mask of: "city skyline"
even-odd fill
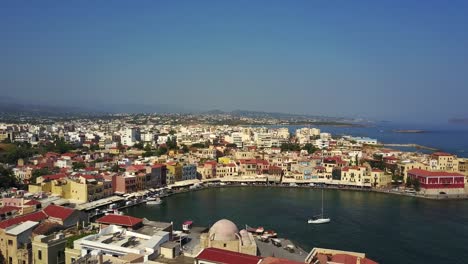
[[[168,3],[145,1],[136,3],[116,2],[110,4],[103,2],[62,3],[43,1],[26,5],[16,2],[1,3],[0,14],[0,35],[4,41],[0,42],[0,85],[3,95],[24,101],[42,104],[79,107],[115,105],[167,105],[192,111],[205,111],[215,109],[227,111],[238,109],[258,111],[382,119],[388,120],[445,122],[451,118],[466,118],[468,113],[463,104],[468,94],[466,70],[468,36],[465,31],[467,4],[461,1],[448,4],[439,2],[395,1],[377,4],[371,1],[362,1],[349,3],[313,2],[300,1],[292,3],[269,1],[222,3],[211,1],[180,1]]]

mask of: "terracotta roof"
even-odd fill
[[[259,263],[262,264],[301,264],[304,262],[299,262],[291,260],[279,258],[271,257],[266,257]]]
[[[35,200],[31,200],[27,202],[23,205],[36,205],[41,204],[39,201]]]
[[[136,171],[145,170],[146,168],[146,166],[144,165],[132,165],[130,166],[129,166],[125,169],[128,171]]]
[[[257,264],[262,259],[259,257],[230,251],[214,248],[206,248],[197,255],[196,260],[204,260],[217,263],[230,264]]]
[[[29,221],[33,221],[38,222],[47,219],[47,215],[42,211],[38,211],[38,212],[31,213],[29,214],[23,215],[13,218],[6,220],[0,222],[0,229],[5,229],[13,225],[19,224],[23,222]]]
[[[48,175],[40,176],[45,180],[53,180],[60,179],[66,177],[66,174],[62,173],[58,174]]]
[[[342,168],[342,171],[347,171],[351,169],[354,170],[358,170],[365,169],[365,167],[357,166],[349,166]]]
[[[430,171],[419,169],[412,169],[407,172],[418,176],[430,177],[428,176],[436,176],[434,177],[441,176],[463,176],[464,178],[464,175],[459,173],[453,172],[448,172],[434,171]]]
[[[444,152],[435,152],[430,155],[437,156],[453,156],[452,154]]]
[[[5,206],[0,208],[0,214],[4,214],[9,213],[15,211],[17,211],[21,209],[20,207],[12,206]]]
[[[357,259],[359,258],[357,257],[352,255],[346,254],[336,254],[332,256],[331,261],[331,262],[335,263],[346,264],[356,264],[358,263]],[[367,258],[362,258],[359,263],[364,264],[376,264],[378,263],[374,261]]]
[[[62,156],[69,157],[74,157],[78,155],[74,153],[65,153],[60,156],[64,157]]]
[[[46,215],[53,218],[57,218],[62,220],[62,221],[68,218],[75,210],[70,208],[54,205],[50,205],[43,209],[43,210]]]
[[[33,230],[33,234],[36,235],[49,235],[55,232],[62,230],[63,230],[66,228],[62,225],[58,224],[58,223],[46,220],[41,223]]]
[[[131,227],[136,225],[142,222],[144,220],[143,219],[132,217],[133,216],[121,215],[110,214],[102,217],[96,220],[96,222],[100,223],[109,224],[113,224],[121,226]]]
[[[95,176],[93,175],[86,174],[84,175],[80,175],[80,177],[82,177],[88,180],[95,179]]]

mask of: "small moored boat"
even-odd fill
[[[159,197],[154,199],[152,198],[148,198],[146,204],[149,205],[158,205],[162,204],[162,201]]]

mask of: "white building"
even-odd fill
[[[355,141],[360,144],[374,145],[378,144],[378,143],[377,139],[373,139],[368,137],[352,137],[351,139]]]
[[[139,139],[139,133],[138,128],[125,128],[121,133],[121,143],[124,145],[132,147]]]
[[[272,146],[272,136],[270,133],[262,132],[255,132],[254,135],[254,139],[257,146],[257,147],[262,148],[271,148]]]
[[[236,146],[240,148],[243,147],[243,134],[238,132],[233,132],[235,133],[231,133],[231,141],[230,143],[236,144]]]
[[[134,254],[143,256],[144,262],[155,259],[160,255],[161,249],[161,245],[169,240],[169,232],[157,231],[153,236],[142,234],[124,229],[115,225],[109,225],[108,227],[104,228],[97,234],[90,235],[74,241],[74,249],[81,251],[80,256],[85,256],[89,253],[92,255],[108,255],[122,257],[128,254]]]

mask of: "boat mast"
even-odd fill
[[[324,216],[323,211],[323,187],[322,190],[322,210],[321,215],[323,219],[323,214]]]

